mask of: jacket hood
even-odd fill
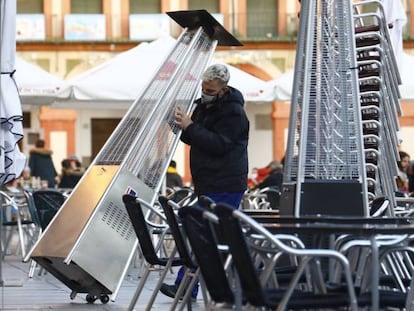
[[[51,155],[54,153],[50,150],[45,148],[34,148],[30,150],[29,153],[30,154],[49,155]]]
[[[236,102],[242,106],[244,106],[245,102],[242,94],[239,90],[230,86],[228,86],[228,92],[219,100],[222,100],[224,102],[228,101],[228,98],[231,98],[231,101]]]
[[[227,102],[230,100],[235,103],[240,104],[238,105],[244,106],[245,102],[243,96],[241,92],[235,88],[230,86],[226,86],[228,87],[228,92],[222,97],[217,100],[216,104],[219,104]],[[198,98],[195,102],[195,104],[199,105],[203,105],[201,102],[201,98]]]

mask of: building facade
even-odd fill
[[[206,9],[243,43],[243,47],[233,48],[219,47],[216,53],[217,58],[264,80],[273,80],[294,67],[296,40],[300,7],[299,1],[269,0],[17,0],[17,53],[23,58],[64,79],[69,79],[112,58],[119,53],[135,47],[138,43],[151,41],[164,34],[176,37],[182,30],[164,13],[170,11]],[[28,105],[23,107],[25,112],[27,137],[43,136],[49,146],[55,150],[55,162],[59,163],[61,158],[71,154],[77,154],[86,163],[90,162],[125,112],[125,109],[107,109],[104,105],[99,109],[56,109],[46,106]],[[252,124],[250,153],[251,167],[264,165],[274,159],[281,159],[284,155],[287,133],[289,110],[289,104],[284,102],[248,104],[246,109]],[[412,3],[407,0],[403,0],[409,21],[404,32],[406,50],[410,51],[414,48],[412,39],[414,32]],[[409,103],[403,103],[404,116],[401,120],[402,126],[409,127],[414,126],[414,114]],[[27,151],[32,141],[26,139],[22,150]],[[261,150],[260,155],[255,155],[255,150]],[[182,174],[189,176],[187,168]],[[184,157],[181,162],[186,163],[184,150]]]

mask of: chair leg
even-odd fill
[[[205,283],[201,274],[201,271],[198,276],[199,276],[200,288],[202,293],[204,304],[206,309],[208,309],[208,306],[211,299],[209,299],[208,292]]]
[[[406,304],[405,306],[406,310],[413,310],[414,306],[414,278],[412,278],[410,282],[409,291],[408,291],[406,300]]]
[[[33,224],[31,225],[25,226],[24,231],[26,235],[27,239],[27,241],[25,245],[26,253],[25,257],[23,257],[23,262],[28,261],[25,259],[27,256],[27,250],[29,250],[36,242],[40,237],[41,231],[37,226]]]
[[[189,282],[189,280],[191,273],[190,268],[189,270],[186,266],[185,268],[185,272],[183,277],[178,288],[174,299],[169,310],[172,311],[174,311],[176,308],[179,302],[181,296],[183,292],[186,288],[188,289],[189,287],[187,286]]]
[[[151,309],[153,304],[165,278],[167,274],[172,266],[173,261],[177,251],[176,247],[175,246],[171,253],[168,261],[165,267],[164,267],[156,286],[154,289],[149,301],[147,303],[146,311],[152,310]]]
[[[148,266],[141,278],[141,279],[133,296],[127,309],[127,311],[133,311],[137,301],[144,287],[145,283],[146,282],[151,271],[152,266]]]
[[[200,272],[199,268],[196,268],[198,269],[194,272],[192,272],[190,271],[188,275],[189,279],[191,276],[191,280],[188,285],[186,289],[185,294],[183,298],[182,302],[178,310],[181,311],[183,310],[184,306],[188,305],[187,306],[187,310],[191,310],[191,296],[192,290],[194,286],[198,279]],[[188,279],[187,282],[185,283],[188,283]]]
[[[4,260],[4,256],[8,254],[8,250],[13,236],[13,228],[8,227],[8,228],[4,230],[5,232],[5,238],[4,243],[2,240],[3,248],[3,258]]]
[[[29,278],[33,278],[37,264],[33,259],[31,259],[30,264],[28,275]]]
[[[140,248],[138,246],[138,253],[137,257],[138,257],[140,262],[138,268],[138,265],[136,266],[138,269],[138,278],[141,278],[144,272],[143,270],[145,269],[146,264],[145,259]]]
[[[17,221],[18,233],[20,246],[22,258],[24,258],[26,253],[25,247],[25,243],[24,238],[22,225],[21,220],[20,212],[18,210],[17,212]]]

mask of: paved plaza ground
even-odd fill
[[[0,288],[0,310],[17,310],[28,311],[35,310],[39,311],[48,310],[59,310],[63,311],[74,310],[78,311],[95,310],[110,310],[115,311],[126,310],[137,286],[139,272],[138,268],[131,268],[128,275],[124,280],[115,301],[111,301],[104,305],[99,300],[92,304],[88,304],[85,299],[86,294],[78,294],[73,301],[70,297],[71,290],[49,273],[38,275],[37,270],[35,275],[31,280],[28,276],[29,263],[23,263],[20,256],[5,256],[2,265],[2,277],[4,281],[4,286]],[[155,286],[159,276],[158,272],[152,272],[140,298],[134,309],[138,311],[145,310],[146,304],[150,297]],[[159,292],[152,310],[169,310],[172,300]],[[193,304],[193,311],[205,310],[201,294],[197,302]],[[166,282],[171,283],[173,282],[175,274],[168,273]]]

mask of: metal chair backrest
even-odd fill
[[[34,220],[28,205],[27,211],[28,209],[31,218],[23,217],[22,218],[23,210],[20,208],[24,207],[20,203],[18,204],[12,194],[9,194],[4,191],[0,191],[0,198],[2,206],[2,221],[3,225],[8,226],[18,226],[18,223],[27,225],[30,224],[37,224],[35,218]]]
[[[27,207],[31,218],[34,223],[41,228],[41,223],[39,217],[34,200],[31,192],[24,190],[23,193],[26,200]]]
[[[169,199],[178,204],[181,206],[186,205],[188,205],[193,204],[197,197],[194,192],[191,188],[183,187],[184,188],[177,189],[169,196],[168,197]]]
[[[36,208],[40,224],[43,231],[44,231],[59,210],[63,204],[66,198],[61,192],[54,190],[37,190],[32,193],[33,200]]]
[[[123,202],[130,219],[135,232],[138,239],[141,252],[145,260],[145,270],[142,275],[139,283],[127,310],[133,310],[138,300],[151,272],[161,271],[159,278],[152,295],[147,303],[146,310],[150,310],[161,287],[166,275],[172,266],[178,266],[183,264],[181,258],[176,255],[176,248],[173,249],[167,257],[162,257],[162,255],[158,255],[163,249],[165,236],[169,233],[168,226],[162,226],[148,222],[144,214],[143,207],[158,216],[163,223],[165,222],[165,217],[159,209],[149,205],[142,201],[138,198],[125,193],[122,197]],[[158,243],[153,242],[153,237],[155,233],[157,236]],[[156,226],[154,231],[154,225]]]
[[[169,227],[171,235],[172,234],[178,252],[185,266],[191,269],[196,269],[197,265],[193,261],[191,257],[190,251],[188,247],[184,236],[184,232],[181,230],[178,218],[173,208],[180,208],[176,203],[161,195],[158,199],[160,203],[166,217]]]
[[[149,264],[154,265],[159,265],[164,266],[167,264],[169,257],[159,257],[155,248],[153,242],[142,208],[141,204],[138,202],[137,198],[131,195],[125,194],[122,198],[126,209],[139,242],[140,247],[143,255],[145,259]],[[173,261],[173,266],[182,264],[181,259],[177,258]]]

